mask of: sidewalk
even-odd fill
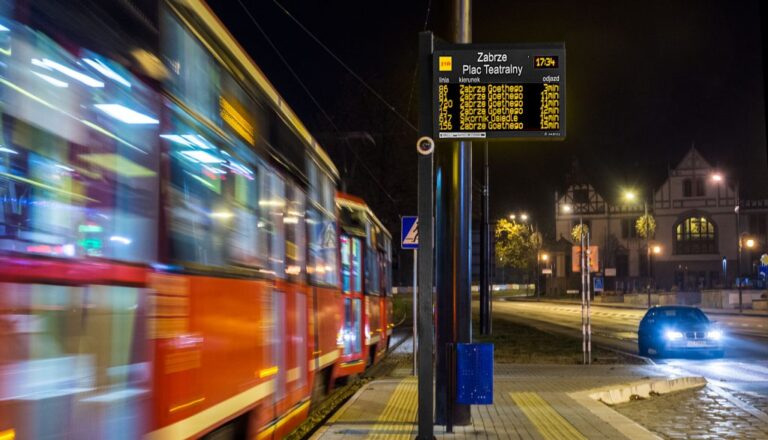
[[[437,438],[576,439],[657,439],[656,435],[596,399],[610,400],[614,403],[628,400],[631,394],[648,395],[649,391],[661,392],[702,386],[705,382],[700,378],[682,378],[670,381],[670,372],[653,365],[531,365],[497,364],[494,382],[494,405],[472,406],[472,425],[454,427],[454,434],[447,434],[442,426],[434,427]],[[411,439],[416,437],[417,381],[412,375],[377,380],[366,385],[341,408],[312,438],[317,439]],[[403,375],[411,372],[407,370],[399,370]]]

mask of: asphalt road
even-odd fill
[[[753,392],[768,396],[768,317],[710,314],[710,319],[718,322],[725,331],[725,356],[721,359],[696,358],[676,359],[653,359],[654,362],[670,369],[671,373],[681,373],[704,376],[711,382],[736,390]],[[511,300],[493,302],[493,313],[515,321],[551,332],[581,338],[581,306],[577,304]],[[637,327],[646,310],[592,305],[591,309],[592,339],[595,344],[637,355]]]

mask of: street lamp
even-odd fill
[[[526,222],[528,219],[528,215],[524,213],[520,215],[521,220],[524,222]]]
[[[735,205],[734,210],[736,221],[736,232],[738,248],[737,249],[737,259],[736,280],[739,297],[739,313],[743,313],[743,306],[740,276],[741,275],[740,271],[742,250],[742,235],[740,225],[740,215],[739,211],[740,205],[740,193],[738,179],[735,182]],[[718,185],[725,182],[725,178],[723,174],[717,171],[710,174],[710,179]],[[720,192],[718,189],[718,208],[720,205],[719,201],[720,199]],[[723,285],[725,288],[726,284],[726,280],[724,280]],[[754,245],[754,239],[751,244]],[[724,271],[726,276],[728,274]]]
[[[516,219],[516,215],[514,214],[510,214],[509,216],[510,220],[514,220],[513,221]]]
[[[643,201],[644,213],[645,233],[648,277],[646,281],[647,287],[647,297],[648,308],[651,308],[651,279],[650,275],[651,269],[651,257],[649,224],[647,199]],[[637,198],[637,194],[633,191],[627,189],[624,193],[624,199],[629,202],[634,202]]]
[[[742,287],[741,272],[740,266],[742,257],[742,248],[745,247],[748,249],[754,248],[756,243],[753,238],[743,238],[747,235],[746,231],[745,233],[739,233],[738,251],[737,268],[737,281],[739,301],[739,312],[743,313]],[[738,206],[737,208],[737,219],[738,217]]]

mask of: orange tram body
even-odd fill
[[[391,272],[391,236],[361,198],[335,192],[338,173],[330,159],[247,54],[202,0],[0,0],[0,427],[0,439],[85,439],[282,438],[299,424],[324,392],[382,358],[392,335]]]

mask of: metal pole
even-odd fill
[[[433,417],[433,398],[434,394],[433,381],[433,343],[434,339],[433,274],[434,255],[433,242],[434,177],[433,166],[434,153],[418,155],[418,197],[419,245],[421,250],[418,254],[417,265],[418,291],[417,336],[419,340],[418,353],[418,440],[432,440],[434,436]],[[420,103],[419,114],[419,135],[428,135],[431,131],[432,105],[431,68],[434,42],[432,32],[421,32],[419,36],[419,99]]]
[[[736,276],[738,292],[739,304],[739,313],[743,313],[742,283],[741,274],[742,245],[742,237],[740,229],[740,224],[739,205],[737,205],[735,209],[736,217],[736,221],[737,243],[738,247],[737,251],[737,274]]]
[[[438,325],[436,363],[436,424],[446,424],[449,410],[453,425],[466,425],[471,423],[470,405],[455,404],[456,388],[449,385],[449,377],[454,374],[455,362],[447,363],[447,343],[466,343],[472,340],[471,307],[471,199],[472,169],[471,142],[461,141],[437,146],[445,152],[438,151],[438,186],[442,185],[438,203],[436,225],[442,236],[437,240],[438,284]],[[452,39],[456,43],[471,43],[471,0],[454,0],[453,5],[454,30]]]
[[[735,196],[736,204],[735,210],[736,220],[736,230],[738,243],[737,262],[737,272],[736,277],[739,301],[739,314],[743,313],[742,283],[741,276],[741,267],[742,245],[742,237],[740,227],[740,194],[739,183],[737,180],[736,185],[736,192]]]
[[[591,293],[592,287],[590,264],[592,258],[590,250],[590,232],[587,232],[586,237],[586,251],[589,258],[588,264],[586,266],[586,274],[587,280],[586,287],[586,313],[587,335],[587,364],[591,364]]]
[[[586,365],[586,330],[585,307],[585,293],[586,289],[585,264],[585,250],[584,245],[585,243],[583,225],[583,220],[580,215],[580,258],[581,280],[581,316],[582,338],[582,363]]]
[[[412,307],[413,311],[413,346],[412,348],[413,364],[412,374],[415,376],[417,372],[417,358],[418,336],[417,322],[418,310],[418,294],[417,296],[418,288],[417,280],[418,266],[418,250],[413,250],[413,303]]]
[[[650,244],[649,227],[648,206],[647,199],[644,203],[645,229],[646,246],[647,260],[647,292],[648,308],[652,307],[651,306],[651,290],[650,265],[650,261],[651,255],[649,242]]]
[[[479,282],[480,292],[480,334],[487,335],[491,334],[490,322],[491,318],[490,313],[490,304],[491,300],[489,288],[490,250],[489,211],[489,174],[488,151],[488,144],[486,140],[483,147],[484,152],[483,156],[481,204],[480,247],[480,278]]]

